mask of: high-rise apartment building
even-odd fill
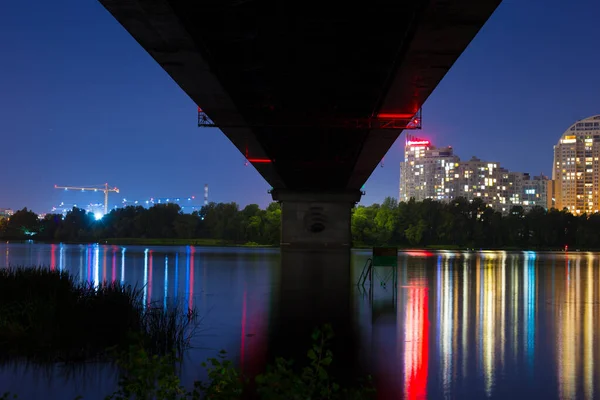
[[[594,213],[599,212],[600,208],[599,186],[600,168],[599,162],[600,152],[600,115],[596,115],[577,122],[570,126],[563,134],[554,148],[554,157],[552,177],[552,182],[548,186],[548,206],[561,210],[565,208],[573,214]]]
[[[408,201],[412,196],[417,202],[426,199],[447,200],[454,197],[455,185],[454,187],[455,170],[458,165],[459,158],[454,155],[452,147],[437,148],[431,145],[430,141],[410,136],[407,136],[405,151],[405,161],[400,163],[400,182],[399,197],[400,201]]]
[[[497,211],[508,212],[513,205],[523,206],[526,210],[537,205],[546,206],[546,194],[547,178],[541,175],[532,179],[525,173],[512,172],[500,167],[499,163],[486,161],[473,157],[467,161],[460,161],[459,157],[454,154],[452,147],[435,148],[430,141],[408,136],[405,148],[405,159],[400,164],[400,180],[399,201],[408,201],[411,197],[418,201],[432,199],[440,201],[449,201],[458,197],[462,197],[470,201],[476,198],[480,198]]]
[[[540,174],[541,175],[535,176],[530,179],[523,181],[522,197],[521,201],[524,208],[530,208],[536,206],[547,208],[547,194],[548,182],[550,182],[547,176]]]
[[[497,181],[498,163],[483,161],[473,156],[470,160],[460,162],[457,169],[458,175],[456,182],[457,184],[457,197],[463,197],[470,200],[476,197],[480,197],[488,203],[495,204]]]

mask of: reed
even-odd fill
[[[134,342],[141,343],[149,354],[182,353],[188,345],[196,327],[196,310],[189,310],[180,304],[173,304],[168,307],[144,304],[142,288],[115,282],[97,284],[76,282],[73,276],[65,272],[54,271],[41,267],[31,268],[13,267],[0,270],[0,358],[5,360],[23,357],[40,361],[63,362],[85,361],[110,358],[113,353],[127,348]]]

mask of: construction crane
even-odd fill
[[[92,191],[96,192],[100,191],[104,193],[104,215],[108,214],[108,192],[114,192],[119,193],[119,189],[116,187],[109,187],[108,183],[106,183],[99,188],[97,187],[82,187],[66,186],[62,186],[54,185],[55,189],[73,190],[88,191]]]

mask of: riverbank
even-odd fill
[[[238,243],[216,239],[163,239],[141,238],[107,238],[109,239],[100,240],[97,242],[101,244],[118,245],[134,245],[157,246],[188,246],[215,247],[277,247],[279,246],[268,245],[264,245],[252,242],[244,243]]]
[[[251,242],[243,243],[238,243],[217,239],[173,239],[151,238],[109,238],[96,241],[66,241],[61,243],[66,244],[91,244],[95,243],[107,245],[126,246],[187,246],[210,247],[273,248],[279,248],[279,245],[268,245]],[[564,252],[565,248],[539,247],[527,247],[509,246],[490,248],[472,248],[464,246],[452,245],[429,245],[416,247],[408,245],[364,245],[360,244],[352,246],[352,249],[359,250],[368,250],[374,247],[395,247],[400,251],[512,251],[532,251],[555,252]],[[7,240],[6,243],[30,243],[53,244],[59,244],[62,242],[50,241],[22,240]],[[595,252],[600,252],[600,248],[596,249],[579,248],[581,249],[572,248],[568,251],[577,252],[582,252],[586,251]]]
[[[521,247],[509,246],[493,248],[471,248],[463,246],[453,245],[433,245],[416,247],[407,245],[389,245],[389,247],[396,247],[400,251],[453,251],[466,252],[489,251],[516,251],[514,252],[523,251],[548,252],[564,252],[565,248],[535,247]],[[374,247],[388,247],[388,245],[371,246],[363,245],[358,245],[353,247],[353,249],[368,250],[372,249]],[[570,249],[570,251],[576,252],[583,251],[600,252],[600,249]]]
[[[109,238],[105,239],[100,239],[96,241],[67,241],[61,242],[41,240],[6,240],[7,243],[28,243],[51,244],[99,244],[123,246],[132,246],[136,245],[143,246],[188,246],[211,247],[238,247],[261,248],[267,248],[280,247],[275,245],[265,245],[252,242],[240,243],[216,239],[173,239],[151,238]]]

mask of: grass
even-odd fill
[[[170,239],[150,238],[110,238],[101,240],[100,243],[114,245],[136,245],[159,246],[163,245],[168,246],[172,245],[181,246],[189,245],[194,246],[217,247],[275,247],[272,245],[264,245],[253,242],[237,243],[230,241],[215,239],[180,239],[174,238]]]
[[[99,241],[103,243],[119,245],[181,245],[204,246],[221,246],[232,245],[224,240],[210,239],[178,239],[174,238],[170,239],[152,238],[110,238]]]
[[[187,346],[196,318],[195,312],[176,305],[168,308],[151,306],[145,308],[142,300],[143,292],[138,288],[118,283],[105,283],[95,286],[89,283],[77,283],[69,273],[39,268],[19,268],[0,269],[0,359],[8,360],[23,357],[31,360],[53,362],[59,361],[70,362],[109,359],[115,350],[125,349],[134,342],[140,343],[149,354],[164,354],[174,350],[180,352]]]

